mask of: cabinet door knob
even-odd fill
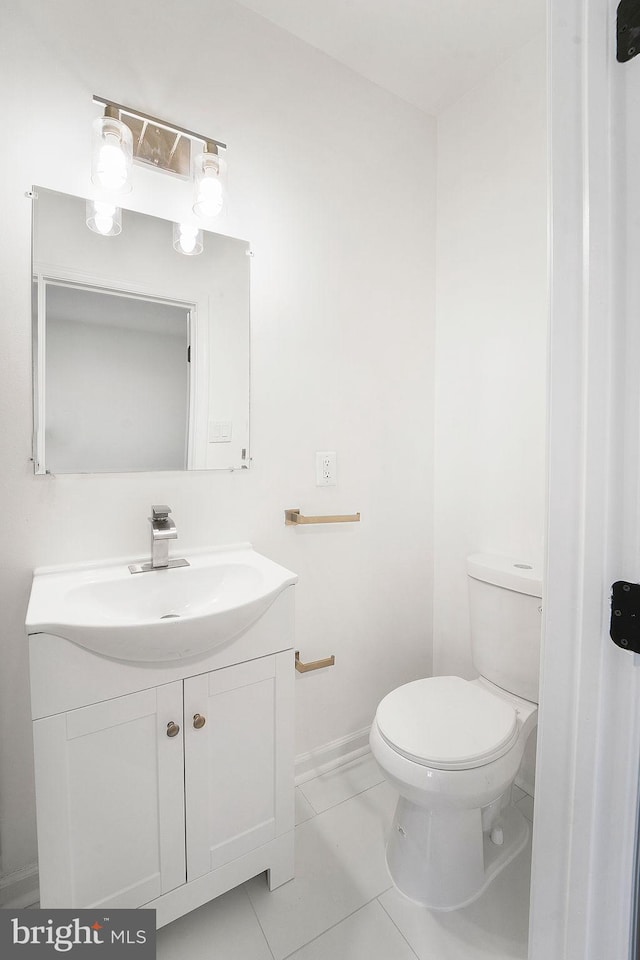
[[[198,713],[196,713],[193,718],[193,725],[195,729],[200,729],[204,726],[206,722],[206,718]]]
[[[172,721],[167,724],[167,728],[166,732],[167,736],[171,738],[177,736],[180,730],[179,725]]]

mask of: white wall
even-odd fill
[[[542,560],[545,512],[546,354],[548,305],[547,272],[546,57],[544,36],[531,41],[465,97],[438,118],[438,187],[435,514],[434,541],[434,674],[476,676],[471,660],[465,559],[470,552],[488,552],[538,561]]]
[[[0,837],[4,877],[36,859],[27,655],[23,624],[33,566],[128,554],[147,555],[149,503],[171,504],[180,536],[177,549],[244,540],[297,572],[297,640],[304,660],[335,653],[335,668],[297,678],[297,750],[301,753],[364,728],[386,690],[430,671],[432,556],[433,357],[435,124],[432,120],[229,0],[167,4],[112,0],[107,11],[83,0],[5,0],[0,17],[0,70],[5,89],[3,149],[0,154],[4,230],[0,234],[0,469],[2,492],[0,725],[8,733],[0,739]],[[103,95],[228,142],[230,203],[224,231],[251,240],[256,255],[252,268],[252,469],[245,472],[34,478],[31,465],[30,202],[23,195],[34,183],[82,196],[89,191],[91,95]],[[185,195],[180,184],[136,167],[131,206],[171,219]],[[306,513],[362,511],[362,523],[298,530],[284,527],[283,511],[292,506]],[[314,453],[327,448],[338,451],[338,487],[315,487]]]

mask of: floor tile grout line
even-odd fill
[[[372,903],[389,890],[393,888],[390,886],[360,906],[344,917],[329,926],[324,930],[281,958],[281,960],[288,960],[300,950],[305,948],[333,929],[352,917],[365,907]]]
[[[378,894],[351,912],[351,913],[332,924],[314,937],[299,946],[290,953],[285,955],[281,960],[287,960],[297,952],[310,944],[341,923],[349,918],[392,888],[392,884]],[[326,813],[363,794],[385,782],[384,776],[380,781],[367,787],[360,791],[319,812],[315,810],[311,802],[299,785],[298,786],[303,796],[314,811],[314,816],[296,825],[295,829],[304,826],[305,823],[309,823],[314,819]],[[258,918],[259,924],[274,959],[277,960],[274,955],[266,935]],[[257,914],[249,895],[252,906],[257,918]]]
[[[297,789],[299,789],[305,799],[309,804],[317,815],[325,811],[319,811],[314,807],[313,803],[304,790],[304,786],[315,782],[331,774],[336,774],[337,777],[344,775],[346,768],[353,764],[357,763],[364,758],[357,758],[357,759],[341,765],[333,770],[317,774],[317,776],[301,783],[297,784]],[[352,796],[357,796],[374,786],[383,781],[385,777],[381,777],[379,781],[364,788],[356,793],[344,799],[351,799]],[[364,754],[364,756],[373,760],[372,753]],[[329,809],[334,806],[338,806],[343,800],[324,809]]]
[[[273,960],[277,960],[276,959],[261,922],[254,905],[250,895],[249,894],[247,888],[248,881],[242,885],[245,894],[251,906],[252,911],[255,917],[262,935],[267,946],[267,948]]]
[[[528,821],[529,823],[533,823],[533,817],[535,810],[534,806],[533,799],[530,795],[526,794],[523,797],[516,801],[514,805],[520,812]],[[531,815],[524,809],[527,800],[532,800],[532,805],[531,803],[532,808]]]
[[[415,951],[404,933],[379,898],[389,891],[388,890],[383,892],[385,893],[379,895],[377,899],[380,906],[386,915],[407,944],[413,955],[419,960],[418,954]],[[388,888],[392,890],[392,887]]]
[[[313,819],[313,817],[318,815],[318,813],[313,806],[310,800],[306,796],[302,790],[300,785],[294,789],[300,790],[300,792],[303,798],[312,811],[312,816],[305,819],[301,823],[307,822],[307,820]],[[301,824],[295,824],[296,827]]]
[[[356,793],[349,796],[326,808],[321,811],[316,811],[309,799],[303,794],[314,811],[315,816],[320,816],[325,813],[336,808],[349,801],[363,794],[385,782],[385,778],[383,778],[376,783],[364,788]]]
[[[318,776],[297,786],[305,800],[312,809],[314,816],[319,816],[325,813],[329,810],[337,808],[342,804],[361,795],[376,786],[378,786],[386,780],[383,776],[376,782],[343,799],[320,810],[316,809],[312,801],[305,792],[303,788],[308,782],[310,784],[320,779],[328,774],[318,774]],[[517,788],[522,791],[523,796],[512,802],[517,805],[529,797],[533,801],[535,798],[521,787]],[[314,819],[311,816],[308,820]],[[295,826],[300,826],[300,823]],[[308,821],[301,821],[303,823]]]
[[[299,789],[303,797],[307,803],[311,808],[315,817],[318,815],[318,812],[311,801],[304,792],[301,784],[296,788]],[[312,782],[314,781],[309,781]],[[308,818],[311,819],[313,818]]]

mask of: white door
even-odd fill
[[[632,956],[635,889],[634,864],[640,754],[640,669],[634,656],[615,647],[608,637],[611,584],[620,578],[640,582],[640,174],[640,58],[623,65],[615,61],[616,0],[563,0],[550,4],[551,150],[552,189],[548,559],[545,592],[545,617],[532,867],[531,960],[628,960]]]
[[[168,725],[182,726],[182,682],[177,682],[35,721],[34,735],[40,869],[40,894],[42,907],[138,907],[185,882],[183,752],[182,732]]]
[[[184,681],[185,773],[187,867],[188,881],[193,880],[275,838],[293,827],[293,767],[290,701],[293,672],[291,653],[280,653],[190,678]]]

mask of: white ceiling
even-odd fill
[[[238,0],[241,4],[395,94],[430,114],[436,114],[462,95],[530,39],[545,29],[545,0],[321,0]]]

